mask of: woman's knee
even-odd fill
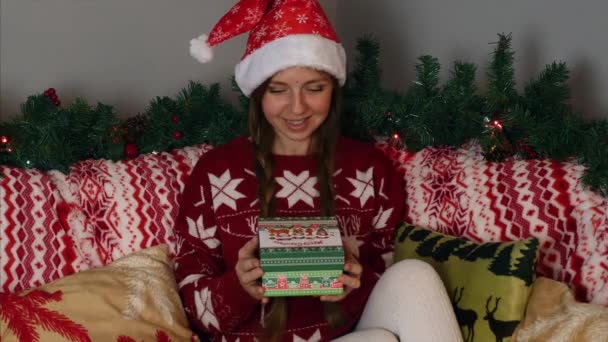
[[[421,284],[427,284],[430,282],[441,282],[441,280],[434,268],[429,264],[423,261],[415,259],[406,259],[398,262],[389,267],[381,278],[391,278],[391,281],[399,281],[400,283],[407,280]]]

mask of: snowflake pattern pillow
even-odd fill
[[[197,340],[189,328],[179,297],[167,245],[161,245],[132,254],[104,267],[85,271],[60,279],[41,287],[18,294],[0,293],[0,338],[3,342],[72,341],[113,341],[120,342],[141,341],[172,342]]]

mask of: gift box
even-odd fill
[[[340,232],[336,219],[332,217],[316,217],[312,218],[260,218],[258,224],[261,266],[264,271],[262,282],[267,297],[290,296],[336,295],[342,294],[344,285],[336,279],[343,272],[344,264],[344,254]]]

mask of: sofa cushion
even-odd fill
[[[540,244],[536,274],[564,282],[572,287],[578,300],[608,305],[608,203],[607,198],[585,187],[581,181],[585,168],[573,162],[559,162],[539,159],[531,160],[521,160],[509,159],[499,163],[486,162],[478,145],[470,144],[459,149],[445,148],[426,148],[416,153],[406,150],[397,150],[387,145],[382,146],[388,155],[399,162],[406,182],[406,220],[411,223],[454,236],[461,236],[476,242],[520,240],[530,237],[538,238]]]
[[[0,292],[14,292],[42,285],[64,276],[90,268],[85,257],[81,255],[73,237],[64,228],[60,223],[58,215],[55,209],[56,204],[61,201],[52,183],[45,173],[35,170],[29,170],[4,166],[0,166]]]
[[[68,229],[78,236],[85,254],[93,265],[104,265],[128,254],[157,244],[168,244],[173,253],[175,240],[172,230],[178,211],[178,199],[188,175],[200,156],[212,147],[205,145],[200,145],[163,153],[142,155],[134,159],[115,162],[107,160],[88,160],[77,163],[71,167],[68,175],[55,174],[53,179],[67,204],[59,207],[59,213]]]
[[[451,296],[452,303],[465,340],[493,341],[511,336],[517,325],[523,318],[531,284],[533,283],[538,241],[533,238],[521,241],[477,243],[431,231],[431,230],[403,223],[396,231],[394,262],[406,259],[420,259],[433,266],[443,281],[447,291]]]
[[[179,297],[167,246],[163,245],[144,250],[125,257],[105,267],[88,270],[55,281],[47,285],[18,294],[0,294],[0,336],[3,341],[190,341],[193,335],[188,327],[188,323]]]
[[[540,277],[533,283],[532,292],[526,310],[525,318],[518,327],[513,337],[514,341],[542,342],[547,341],[570,341],[585,342],[608,341],[608,307],[601,305],[577,302],[574,298],[572,292],[566,284],[544,277]]]

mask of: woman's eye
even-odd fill
[[[309,91],[316,92],[321,92],[325,89],[324,88],[323,86],[314,86],[316,87],[312,87],[308,88]]]
[[[268,88],[268,92],[272,94],[276,94],[281,93],[285,91],[285,89],[281,88]]]

